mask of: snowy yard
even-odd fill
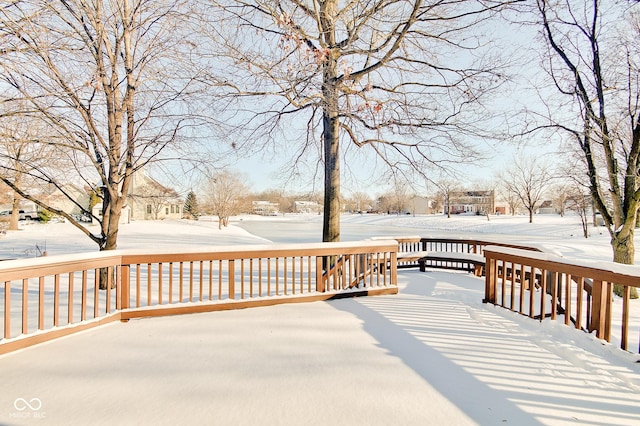
[[[278,306],[116,323],[0,357],[0,372],[4,389],[0,396],[0,424],[181,424],[204,423],[227,424],[408,424],[550,424],[594,424],[631,425],[640,423],[640,367],[635,356],[558,322],[537,321],[482,303],[484,280],[464,273],[410,270],[399,273],[400,294],[395,295]],[[524,218],[497,217],[488,222],[483,217],[419,217],[356,215],[343,218],[344,229],[353,225],[397,235],[406,229],[406,234],[470,233],[473,237],[537,243],[570,257],[606,260],[611,257],[607,237],[595,229],[593,239],[582,239],[577,222],[556,217],[536,217],[540,223],[526,224]],[[212,222],[139,222],[123,227],[120,248],[195,246],[265,243],[235,226],[220,232]],[[50,255],[95,249],[87,238],[65,224],[28,224],[23,231],[9,233],[0,240],[0,258],[21,257],[44,244]],[[270,218],[271,227],[301,222],[300,217]],[[311,226],[317,226],[318,216],[301,218]]]
[[[399,295],[288,305],[117,323],[1,357],[0,368],[4,390],[0,397],[0,424],[240,424],[379,425],[504,424],[531,425],[591,424],[630,425],[640,423],[640,370],[633,356],[561,324],[541,323],[480,303],[483,281],[466,273],[401,271]],[[19,411],[14,406],[18,398],[41,401],[40,409]]]

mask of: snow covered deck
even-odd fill
[[[640,424],[640,365],[633,356],[582,332],[552,321],[539,322],[482,302],[485,280],[464,273],[406,270],[399,272],[400,294],[147,319],[114,323],[0,357],[0,424],[219,424],[344,425],[589,424],[627,425]]]

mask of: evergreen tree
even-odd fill
[[[184,211],[185,216],[198,220],[199,212],[197,200],[196,195],[193,191],[190,191],[187,196],[185,202],[183,211]]]

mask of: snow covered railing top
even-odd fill
[[[390,241],[368,241],[362,242],[214,247],[209,249],[153,250],[119,250],[96,253],[75,254],[0,262],[0,298],[2,302],[0,354],[113,321],[126,321],[132,318],[241,308],[282,303],[321,300],[339,296],[397,293],[397,243]]]
[[[640,286],[640,266],[622,265],[611,262],[593,262],[577,259],[568,259],[547,253],[541,253],[511,248],[494,246],[485,246],[484,253],[486,260],[485,301],[531,317],[540,319],[562,317],[567,325],[573,323],[576,328],[596,333],[597,337],[610,342],[616,340],[622,349],[628,350],[631,331],[637,336],[640,325],[640,309],[636,306],[633,312],[630,296],[631,288]],[[621,303],[613,304],[613,285],[621,286]]]

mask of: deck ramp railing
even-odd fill
[[[594,332],[598,338],[611,342],[615,340],[623,350],[630,350],[630,335],[638,339],[640,324],[640,306],[630,300],[630,289],[640,287],[640,268],[636,266],[616,264],[612,262],[591,262],[565,259],[551,254],[494,246],[484,248],[486,263],[485,302],[497,305],[532,318],[558,320],[588,332]],[[621,284],[623,297],[613,299],[613,284]],[[634,350],[639,346],[637,341]]]

